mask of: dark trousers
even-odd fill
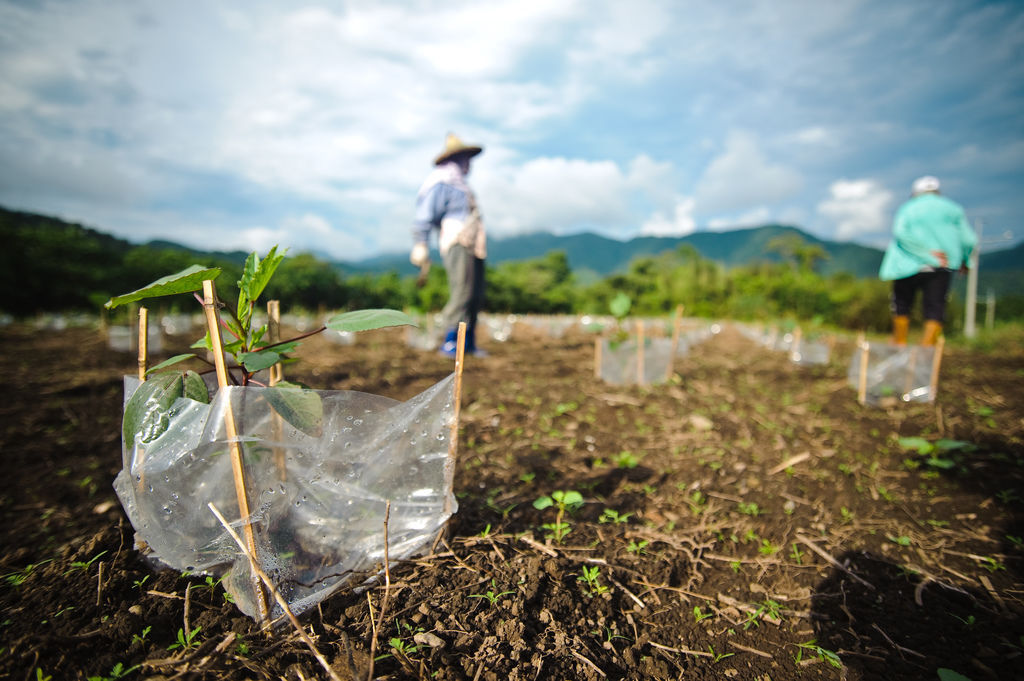
[[[910,277],[893,281],[892,306],[893,314],[899,316],[909,316],[917,291],[922,291],[922,296],[924,319],[943,322],[947,299],[952,277],[952,272],[946,268],[933,271],[927,272],[920,272]]]
[[[454,244],[443,257],[449,284],[449,299],[442,312],[443,323],[446,330],[450,331],[456,328],[460,322],[467,322],[467,344],[470,350],[475,349],[475,330],[478,314],[483,307],[485,288],[485,261],[474,256],[470,250],[459,244]]]

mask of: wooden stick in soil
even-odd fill
[[[385,590],[378,613],[377,624],[373,627],[369,658],[369,665],[367,673],[367,681],[372,681],[373,677],[378,635],[381,629],[390,594],[389,543],[389,522],[391,501],[387,500],[385,509],[384,530],[384,556]]]
[[[790,357],[793,358],[798,357],[802,339],[802,331],[800,326],[795,326],[793,333],[793,338],[790,353]]]
[[[450,489],[453,485],[455,466],[458,453],[458,436],[461,405],[462,377],[465,351],[466,322],[459,322],[457,337],[453,414],[449,437],[449,455],[446,464],[445,474],[446,488]],[[445,515],[452,514],[450,495],[446,495],[444,510]]]
[[[858,401],[862,406],[866,401],[868,363],[870,353],[870,344],[863,340],[860,345],[861,350],[858,387]]]
[[[256,542],[250,518],[251,513],[247,496],[242,453],[239,443],[238,434],[229,400],[225,400],[225,425],[237,501],[248,551],[254,595],[257,605],[261,622],[265,622],[270,615],[258,573],[260,569],[257,560]],[[203,281],[204,298],[204,309],[211,341],[219,390],[225,390],[229,384],[220,331],[214,286],[212,280]]]
[[[330,666],[327,661],[319,651],[315,644],[305,631],[291,610],[287,602],[279,592],[270,578],[256,563],[256,556],[250,552],[245,543],[229,524],[213,503],[207,505],[238,546],[240,550],[248,556],[251,564],[255,566],[255,573],[266,586],[270,593],[286,615],[295,630],[317,660],[333,681],[342,681],[338,675]]]
[[[674,318],[671,340],[670,356],[666,373],[666,380],[671,380],[673,374],[674,362],[678,347],[679,340],[681,335],[681,325],[684,307],[681,303],[676,308]]]
[[[148,310],[144,307],[140,307],[139,311],[138,332],[138,377],[140,381],[145,381],[147,367],[148,345]]]
[[[934,348],[934,352],[929,390],[929,401],[934,402],[936,396],[939,374],[945,341],[944,336],[940,336]]]
[[[600,336],[595,339],[595,351],[594,374],[595,378],[600,379],[601,377],[602,353],[603,337]]]
[[[271,300],[267,302],[268,322],[268,332],[270,343],[275,344],[280,342],[280,306],[278,300]],[[279,481],[287,481],[287,470],[285,460],[285,453],[283,448],[275,446],[273,450],[273,455],[278,474]],[[280,415],[275,410],[272,416],[272,436],[275,442],[281,442],[283,435],[283,422]],[[270,367],[268,385],[273,387],[283,380],[283,370],[281,361]]]
[[[644,345],[645,341],[644,332],[644,325],[643,320],[637,319],[637,383],[642,386],[645,382],[645,368]]]

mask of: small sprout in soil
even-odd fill
[[[105,554],[108,551],[104,550],[97,554],[87,561],[75,561],[71,563],[70,569],[65,572],[65,576],[77,569],[87,572],[91,568],[92,564]]]
[[[844,523],[848,523],[852,522],[854,518],[854,513],[847,508],[848,507],[842,506],[840,512]]]
[[[740,571],[742,564],[739,560],[730,562],[730,567],[737,575]]]
[[[695,490],[686,501],[694,515],[699,515],[706,508],[707,499],[699,490]]]
[[[999,501],[1004,504],[1009,504],[1013,502],[1021,501],[1016,489],[1004,489],[997,492],[996,496]]]
[[[700,606],[695,606],[693,610],[694,620],[698,623],[707,618],[713,617],[713,613],[704,613]]]
[[[122,663],[118,662],[114,666],[108,676],[104,676],[100,675],[87,677],[87,681],[116,681],[119,679],[123,678],[132,672],[141,667],[141,665],[135,665],[126,669]]]
[[[596,596],[608,592],[609,588],[599,582],[599,576],[600,568],[597,566],[590,567],[583,565],[580,577],[577,580],[585,583],[585,588],[589,596]]]
[[[970,615],[966,618],[962,618],[956,615],[951,613],[951,616],[962,622],[966,628],[972,628],[976,623],[976,619],[975,615]]]
[[[52,675],[45,675],[41,669],[37,667],[36,670],[36,681],[52,681]]]
[[[1016,548],[1020,549],[1024,548],[1024,540],[1022,537],[1014,535],[1006,535],[1006,539],[1012,543]]]
[[[132,643],[138,642],[143,643],[153,627],[150,625],[148,625],[142,629],[141,634],[134,634],[132,639]]]
[[[804,652],[806,651],[816,656],[821,660],[827,662],[832,666],[836,668],[842,668],[842,662],[839,656],[834,652],[821,647],[813,640],[797,645],[798,650],[794,660],[799,665],[803,659]]]
[[[614,459],[615,465],[619,468],[626,468],[630,469],[635,468],[638,466],[640,460],[634,453],[627,451],[622,451],[616,455]]]
[[[236,646],[236,650],[239,655],[246,656],[249,654],[250,650],[248,644],[244,640],[238,639]]]
[[[911,545],[911,541],[909,537],[900,535],[902,536],[897,537],[892,535],[887,535],[887,539],[899,545],[904,547],[908,547]]]
[[[198,634],[202,627],[198,626],[186,635],[183,629],[179,627],[177,634],[177,641],[168,646],[166,650],[175,650],[179,648],[184,649],[190,649],[199,646]]]
[[[10,586],[17,587],[23,584],[33,572],[38,567],[52,561],[52,559],[48,559],[39,563],[26,565],[26,567],[9,574],[4,575],[4,578]]]
[[[982,565],[987,570],[992,573],[999,571],[1005,570],[1005,565],[993,556],[988,556],[983,558]]]
[[[759,621],[762,616],[766,616],[772,619],[781,620],[780,604],[774,600],[766,599],[761,603],[756,605],[756,609],[750,613],[744,623],[744,630],[748,629],[752,626],[759,626]]]
[[[536,472],[524,472],[519,476],[519,480],[526,484],[531,484],[534,480],[536,476]]]
[[[491,531],[491,525],[489,522],[484,529],[477,536],[483,539],[489,538]]]
[[[133,587],[140,589],[144,586],[149,579],[151,575],[144,575],[141,579],[133,581]]]
[[[543,496],[534,501],[533,506],[540,511],[555,505],[557,509],[555,522],[542,524],[542,528],[549,531],[547,537],[561,543],[571,530],[571,526],[563,520],[566,511],[572,512],[583,504],[583,498],[581,494],[574,490],[563,491],[557,490],[548,495]]]
[[[599,519],[599,523],[608,523],[621,524],[627,522],[632,513],[621,514],[614,509],[606,508]]]
[[[646,554],[647,553],[645,549],[649,542],[647,540],[643,540],[636,542],[631,539],[626,549],[630,553],[636,555]]]
[[[716,663],[723,659],[730,657],[734,655],[734,653],[715,653],[713,647],[709,643],[708,648],[708,652],[711,654],[713,663]]]
[[[764,555],[770,556],[773,555],[779,551],[781,547],[772,544],[770,540],[766,539],[762,539],[761,544],[759,548],[759,552]]]
[[[469,595],[469,598],[485,598],[491,606],[495,605],[496,603],[502,596],[514,593],[513,591],[496,592],[497,589],[496,580],[492,577],[491,582],[492,589],[483,594],[473,594]]]
[[[805,554],[799,548],[798,544],[794,542],[792,545],[792,550],[789,554],[797,565],[802,565],[802,559]]]
[[[739,512],[754,517],[760,516],[761,511],[757,503],[753,502],[738,502],[738,508]]]

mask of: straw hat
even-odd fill
[[[482,146],[467,145],[453,133],[449,133],[446,138],[444,151],[435,159],[434,165],[438,165],[448,160],[457,155],[464,154],[469,158],[473,157],[482,152]]]

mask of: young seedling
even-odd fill
[[[589,567],[585,565],[582,567],[581,574],[576,580],[584,583],[587,594],[591,597],[605,593],[610,589],[606,586],[601,584],[599,578],[600,568],[596,566]]]
[[[703,613],[701,606],[695,606],[693,610],[694,620],[698,623],[705,619],[713,617],[713,613]]]
[[[708,651],[712,657],[713,663],[716,663],[723,659],[730,657],[734,655],[734,653],[715,653],[713,646],[709,644],[708,647]]]
[[[141,665],[135,665],[131,667],[125,668],[123,663],[118,662],[113,667],[109,675],[105,676],[100,675],[87,677],[87,681],[116,681],[125,677],[129,674],[141,667]]]
[[[547,537],[561,543],[571,530],[571,525],[563,520],[567,511],[571,512],[583,505],[583,498],[581,494],[574,490],[563,491],[557,490],[550,495],[546,495],[537,499],[533,504],[536,509],[541,510],[554,506],[557,510],[555,522],[542,524],[542,528],[549,531]]]
[[[146,638],[149,634],[152,628],[152,625],[148,625],[142,629],[141,634],[134,634],[132,639],[132,643],[135,643],[137,641],[144,644]]]
[[[10,586],[15,587],[21,586],[28,578],[33,573],[35,569],[47,563],[52,562],[52,559],[48,559],[39,563],[26,565],[26,567],[9,574],[4,575],[4,578]]]
[[[513,591],[507,591],[497,592],[496,580],[492,577],[491,582],[492,589],[483,594],[473,594],[469,595],[469,598],[485,598],[491,606],[495,605],[502,596],[514,593]]]
[[[187,649],[191,649],[199,646],[198,634],[202,627],[198,626],[186,635],[183,629],[179,627],[177,634],[177,641],[168,646],[166,650]]]
[[[621,514],[614,509],[606,508],[599,519],[599,523],[610,523],[619,524],[626,523],[629,517],[631,517],[632,513]]]
[[[87,561],[75,561],[70,564],[70,568],[65,572],[65,576],[77,569],[86,572],[91,568],[92,564],[105,554],[108,551],[104,550],[97,554]]]
[[[771,599],[767,599],[756,606],[755,610],[749,614],[747,618],[744,622],[744,630],[748,629],[752,626],[759,626],[759,622],[762,617],[766,617],[777,621],[781,619],[780,608],[780,604]]]
[[[757,503],[753,502],[739,502],[737,508],[741,513],[755,517],[760,515],[761,511]]]
[[[636,468],[639,464],[640,459],[634,453],[627,451],[622,451],[613,458],[617,468],[630,469]]]
[[[631,539],[626,549],[629,554],[637,555],[646,554],[645,548],[650,543],[646,540],[641,540],[637,542]]]
[[[839,656],[832,651],[823,648],[816,644],[816,640],[813,640],[797,645],[798,650],[794,660],[799,665],[803,658],[804,651],[810,652],[821,660],[827,662],[832,666],[836,668],[842,668],[842,662]]]

